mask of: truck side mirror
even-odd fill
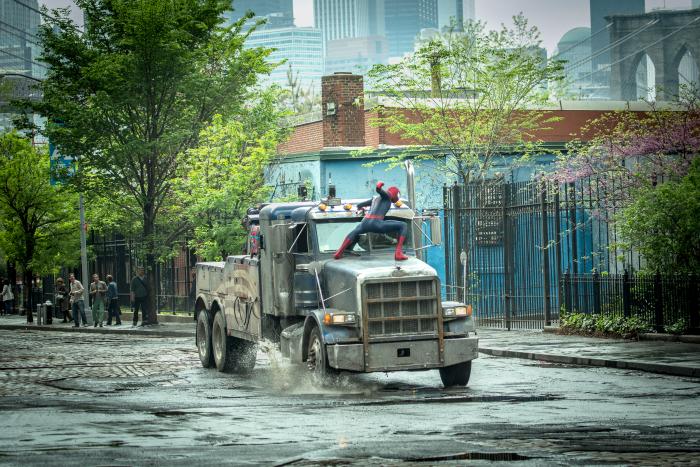
[[[432,245],[436,246],[441,245],[442,241],[442,225],[441,220],[438,216],[434,216],[429,218],[430,230],[430,238]]]

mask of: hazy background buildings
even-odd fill
[[[418,40],[429,38],[452,25],[457,27],[469,20],[483,21],[489,29],[512,22],[512,16],[521,12],[540,30],[544,48],[550,58],[555,57],[566,61],[567,97],[582,99],[607,99],[619,94],[619,88],[611,92],[611,74],[616,65],[610,57],[636,39],[627,39],[618,44],[610,42],[611,27],[608,21],[611,16],[640,14],[662,10],[700,8],[700,0],[386,0],[234,0],[226,18],[229,23],[238,19],[248,10],[254,11],[257,19],[265,19],[266,24],[250,35],[248,47],[264,46],[276,49],[269,59],[282,64],[265,82],[288,86],[290,71],[303,87],[319,90],[321,75],[343,71],[364,74],[374,64],[396,61],[414,51]],[[39,62],[40,49],[36,33],[41,20],[40,7],[72,7],[71,17],[82,27],[82,14],[70,0],[0,0],[0,72],[8,82],[8,74],[19,74],[34,79],[42,79],[47,69]],[[656,97],[648,90],[656,84],[657,66],[645,51],[648,44],[636,43],[639,49],[634,77],[637,97]],[[677,65],[678,83],[698,82],[697,56],[688,48]]]

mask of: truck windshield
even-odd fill
[[[344,219],[321,222],[317,222],[316,227],[317,238],[320,252],[323,253],[335,252],[341,245],[347,235],[360,223],[360,219]],[[352,247],[351,251],[360,253],[364,252],[394,249],[398,239],[398,232],[393,232],[389,234],[371,233],[366,233],[360,234],[356,242]],[[408,249],[412,248],[410,233],[405,241],[404,247]],[[407,223],[410,232],[410,223],[404,219],[392,218],[392,220],[398,220]]]

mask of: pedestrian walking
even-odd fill
[[[63,323],[67,322],[72,321],[72,317],[69,310],[70,301],[69,298],[69,293],[63,278],[58,278],[56,281],[55,291],[56,311],[61,313],[63,318]]]
[[[3,306],[0,312],[4,315],[8,315],[11,313],[13,304],[14,297],[11,286],[9,280],[5,279],[3,281],[2,296]]]
[[[32,283],[30,291],[30,302],[29,313],[37,312],[37,320],[39,311],[38,306],[39,305],[43,304],[43,290],[40,277],[35,277]],[[45,324],[53,324],[50,316],[47,312]],[[28,317],[28,322],[30,322],[29,319]]]
[[[87,327],[87,321],[85,313],[84,292],[84,288],[80,281],[75,278],[74,274],[69,274],[70,292],[70,300],[72,312],[74,320],[74,327],[80,327],[81,317],[83,322],[83,326]]]
[[[105,310],[107,286],[105,282],[100,280],[98,274],[93,274],[89,292],[92,299],[92,315],[94,327],[103,327],[103,319]]]
[[[108,284],[107,287],[107,293],[108,313],[107,326],[112,326],[112,317],[116,319],[115,325],[121,325],[121,314],[119,305],[117,284],[111,275],[107,275],[106,278]]]
[[[148,324],[148,303],[149,291],[146,280],[145,273],[145,269],[142,267],[137,267],[137,275],[132,280],[130,286],[130,296],[133,312],[133,326],[137,326],[138,322],[138,313],[140,308],[142,314],[142,319],[141,326],[144,326]]]

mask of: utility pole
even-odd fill
[[[90,279],[88,276],[87,251],[86,244],[86,230],[85,215],[83,194],[80,192],[79,199],[80,225],[80,235],[81,257],[82,281],[84,289],[83,296],[85,307],[86,318],[88,319],[88,324],[92,324],[91,310],[89,300],[89,295],[87,291],[90,285]]]

